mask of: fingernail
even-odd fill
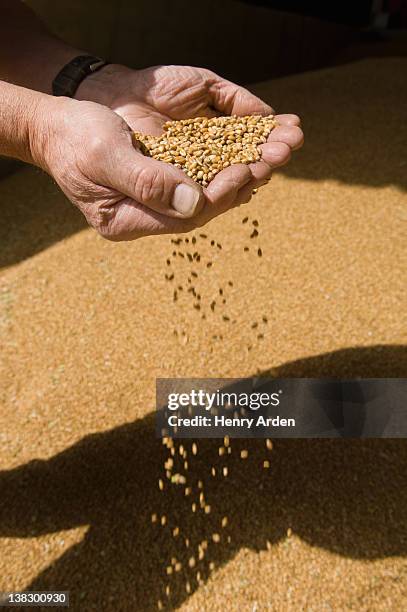
[[[181,183],[176,188],[173,196],[172,205],[173,208],[184,216],[189,217],[193,216],[200,197],[200,191],[189,185]]]

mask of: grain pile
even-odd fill
[[[214,220],[203,231],[205,238],[175,246],[164,236],[116,245],[99,239],[85,224],[49,178],[30,168],[1,182],[0,270],[0,589],[69,590],[73,612],[153,612],[160,598],[164,607],[185,612],[295,612],[302,610],[381,612],[404,609],[407,598],[407,447],[404,440],[279,440],[272,451],[252,440],[231,441],[231,453],[219,454],[220,441],[199,440],[195,456],[191,441],[183,445],[188,457],[180,455],[177,441],[171,483],[163,466],[172,453],[154,435],[155,378],[160,377],[242,377],[272,370],[275,376],[405,377],[407,373],[406,217],[405,112],[407,105],[406,60],[372,60],[260,84],[255,92],[277,108],[302,114],[307,135],[307,145],[283,173],[279,173],[245,206]],[[212,333],[185,293],[190,269],[188,257],[172,256],[172,250],[201,253],[196,290],[202,297]],[[265,336],[248,353],[255,321]],[[182,297],[173,302],[174,283],[184,284]],[[173,281],[163,279],[163,267],[176,273]],[[200,492],[211,509],[208,515],[200,505]],[[259,221],[259,236],[251,238],[254,220]],[[215,314],[209,307],[216,298]]]
[[[138,132],[134,132],[134,140],[145,154],[163,162],[170,163],[186,172],[188,176],[205,187],[222,170],[230,165],[239,163],[250,164],[261,159],[261,151],[258,145],[265,143],[269,134],[276,124],[274,116],[247,116],[239,117],[235,115],[211,118],[201,117],[176,121],[168,121],[163,126],[164,134],[160,136],[150,136]]]

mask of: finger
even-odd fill
[[[301,122],[300,118],[296,115],[292,114],[279,114],[274,116],[276,120],[279,125],[292,126],[296,126],[300,127],[301,126]]]
[[[260,146],[262,153],[262,160],[248,166],[252,175],[252,180],[239,190],[233,203],[233,207],[249,202],[253,195],[253,189],[256,189],[268,183],[272,175],[272,170],[285,164],[289,161],[291,154],[290,147],[284,143],[277,142],[275,143],[265,144]]]
[[[270,133],[267,140],[268,143],[277,142],[286,143],[292,150],[296,150],[302,146],[304,140],[304,136],[302,130],[297,126],[277,125]]]
[[[166,163],[145,156],[131,145],[123,145],[112,151],[110,156],[105,152],[103,171],[107,180],[107,185],[150,209],[172,217],[188,218],[197,214],[204,204],[205,198],[201,187],[180,169]]]
[[[253,190],[265,185],[270,181],[272,174],[272,166],[267,162],[262,160],[248,166],[252,175],[252,179],[244,186],[240,189],[236,196],[233,207],[249,202],[253,195]]]
[[[253,190],[265,185],[269,181],[252,181],[240,190],[237,195],[233,206],[234,208],[243,204],[249,203],[253,196],[254,195]]]
[[[260,147],[262,153],[262,157],[260,161],[248,165],[252,178],[251,183],[252,189],[256,188],[262,185],[271,178],[272,170],[287,163],[290,159],[291,153],[289,146],[284,143],[271,143],[262,145]]]
[[[284,142],[269,142],[259,146],[261,152],[262,158],[261,156],[262,161],[268,164],[271,169],[276,168],[284,165],[290,160],[291,154],[291,149],[289,145]]]
[[[158,136],[162,135],[163,131],[163,127],[164,123],[168,120],[168,118],[150,117],[145,117],[141,118],[133,114],[123,114],[122,116],[126,121],[127,124],[135,131],[141,132],[141,133],[154,136]]]
[[[239,191],[233,204],[233,208],[249,202],[255,194],[254,190],[256,190],[259,188],[268,184],[271,179],[271,174],[269,174],[267,178],[261,179],[254,179],[251,181],[240,190]]]
[[[227,115],[243,115],[258,114],[265,115],[274,114],[272,107],[267,104],[246,89],[220,77],[214,73],[210,73],[209,82],[209,92],[211,100],[211,105],[218,110]]]
[[[253,188],[260,185],[267,181],[271,178],[272,172],[272,168],[270,164],[263,160],[259,160],[261,161],[255,163],[248,166],[252,176],[252,181],[259,184],[259,185],[255,184]]]
[[[248,166],[243,164],[236,164],[221,171],[210,184],[205,191],[206,199],[206,204],[196,216],[188,219],[177,217],[171,217],[144,205],[138,201],[128,198],[109,206],[100,208],[99,212],[103,219],[98,228],[101,234],[112,241],[121,241],[132,240],[145,235],[172,233],[183,233],[205,224],[213,218],[225,212],[233,206],[240,189],[252,179],[252,175]]]
[[[269,166],[264,162],[257,162],[256,179],[251,178],[252,173],[247,165],[238,164],[224,170],[220,173],[224,175],[218,185],[214,185],[216,180],[215,178],[206,190],[207,203],[196,217],[186,219],[170,217],[148,208],[140,203],[128,198],[109,206],[99,208],[99,213],[101,220],[98,226],[99,232],[106,238],[113,241],[125,241],[132,240],[149,235],[179,233],[185,233],[202,226],[215,217],[238,205],[239,194],[243,197],[244,184],[248,186],[248,190],[251,194],[254,187],[267,182],[267,178],[262,178],[269,175]]]
[[[215,217],[249,200],[252,195],[253,189],[261,186],[267,183],[271,176],[271,167],[266,161],[260,161],[249,165],[240,164],[236,164],[224,170],[216,176],[206,189],[205,193],[208,203],[196,217],[192,221],[196,223],[200,226],[205,224]]]
[[[131,128],[135,131],[139,131],[146,134],[157,135],[161,135],[163,131],[163,125],[169,118],[163,114],[146,107],[144,110],[141,104],[127,103],[120,106],[115,106],[111,109],[117,114],[122,117]]]
[[[242,164],[234,164],[220,172],[211,182],[205,191],[205,195],[209,203],[201,213],[204,216],[212,212],[216,209],[220,211],[225,211],[232,205],[240,189],[252,179],[252,174],[248,165]]]

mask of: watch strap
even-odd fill
[[[52,91],[54,96],[62,96],[73,97],[80,84],[88,75],[92,74],[108,64],[106,60],[95,56],[87,55],[77,56],[62,68],[53,81],[52,86]]]

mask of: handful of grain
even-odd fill
[[[134,133],[135,142],[139,145],[143,153],[155,159],[169,163],[185,171],[187,175],[197,182],[206,187],[218,172],[230,165],[242,163],[247,164],[261,160],[261,150],[259,145],[265,143],[270,132],[276,125],[276,121],[273,115],[265,116],[245,116],[241,117],[235,115],[211,118],[201,117],[176,121],[168,121],[163,125],[164,133],[159,136],[146,135],[139,132]]]

